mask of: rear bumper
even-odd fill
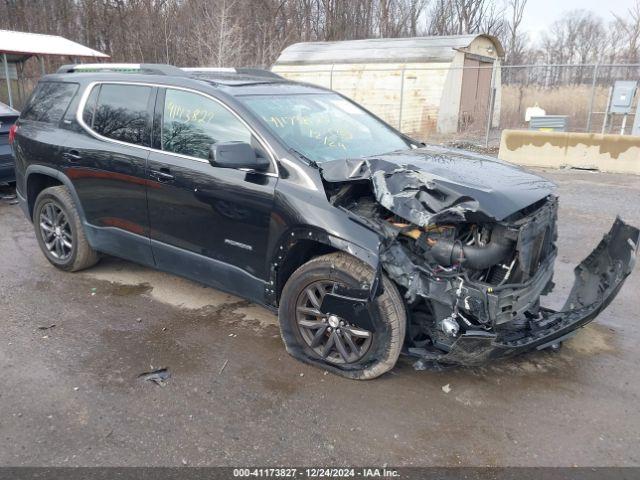
[[[591,254],[576,267],[574,286],[562,310],[557,312],[547,309],[541,309],[539,318],[531,322],[526,331],[504,334],[481,331],[467,332],[458,338],[447,353],[422,356],[425,361],[472,366],[483,364],[492,359],[511,356],[528,351],[545,348],[570,337],[579,328],[590,322],[611,303],[634,267],[639,243],[640,231],[636,228],[628,225],[618,218],[610,230]]]
[[[16,194],[18,201],[20,207],[25,215],[29,221],[32,221],[29,211],[29,209],[28,204],[26,199],[17,188],[16,190]]]

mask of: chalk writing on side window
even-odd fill
[[[170,119],[184,122],[204,124],[212,122],[215,116],[215,112],[209,110],[197,108],[195,109],[190,109],[176,103],[169,99],[166,104],[166,108]]]

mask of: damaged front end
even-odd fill
[[[331,203],[379,234],[381,239],[379,257],[382,268],[403,290],[408,309],[406,352],[427,361],[463,365],[480,365],[491,359],[558,344],[594,318],[612,301],[634,266],[640,232],[618,218],[597,247],[575,270],[575,284],[563,308],[558,312],[542,307],[539,299],[551,291],[556,248],[557,198],[552,194],[553,184],[521,169],[487,157],[462,157],[456,152],[449,155],[439,151],[413,151],[409,158],[378,158],[323,165],[322,171]],[[365,303],[361,295],[350,300],[343,295],[340,299],[343,309],[356,304],[362,317]]]

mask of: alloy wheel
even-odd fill
[[[64,261],[70,257],[73,247],[73,239],[69,222],[63,210],[55,202],[46,202],[40,211],[39,226],[44,245],[51,256],[57,260]]]
[[[371,345],[373,334],[367,330],[349,323],[349,320],[332,314],[325,315],[319,310],[324,296],[333,290],[335,282],[329,281],[315,281],[307,286],[299,295],[296,304],[296,323],[302,337],[309,347],[324,359],[332,363],[340,364],[353,363],[359,361],[365,356]]]

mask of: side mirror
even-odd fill
[[[248,169],[259,171],[267,170],[270,162],[266,159],[257,157],[255,150],[250,144],[243,142],[219,142],[211,146],[209,152],[209,161],[213,166],[223,168]]]

